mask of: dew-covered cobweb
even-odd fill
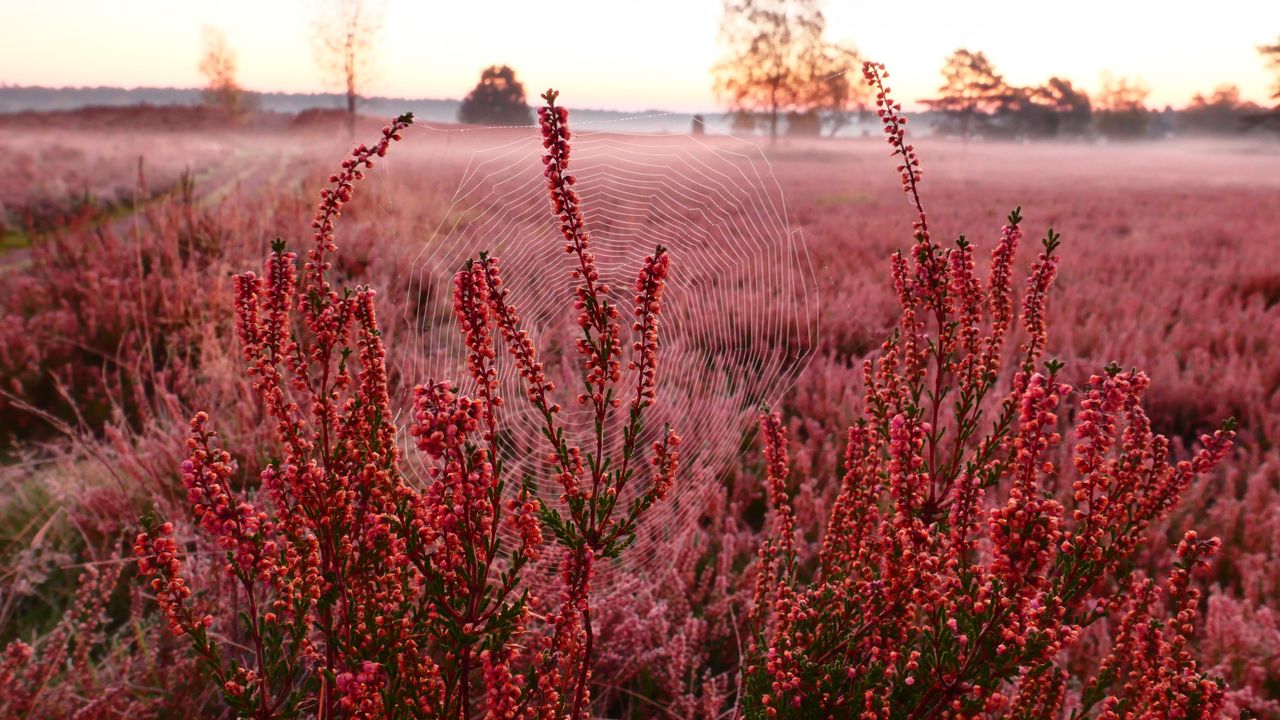
[[[623,349],[629,356],[634,281],[645,257],[660,244],[670,252],[671,270],[661,316],[657,403],[647,412],[640,447],[648,451],[667,423],[682,436],[680,473],[669,496],[646,516],[638,540],[611,569],[597,574],[596,586],[660,572],[674,557],[666,551],[675,536],[698,522],[728,470],[747,449],[761,405],[777,407],[817,345],[818,297],[802,236],[789,223],[782,193],[764,153],[751,142],[733,138],[598,132],[575,127],[570,171],[575,175],[599,270],[623,314]],[[405,326],[411,328],[406,380],[448,379],[468,393],[473,386],[465,370],[465,350],[452,315],[452,277],[468,260],[484,250],[499,258],[506,285],[556,387],[562,423],[585,452],[594,450],[591,410],[575,402],[582,385],[579,359],[574,350],[577,314],[572,305],[574,256],[567,254],[548,200],[537,129],[499,134],[472,154],[442,221],[406,268]],[[503,342],[497,338],[502,451],[509,489],[527,475],[545,500],[557,503],[561,490],[545,460],[549,447]],[[622,397],[628,401],[634,382],[624,363]],[[620,427],[613,427],[605,455],[621,446]],[[418,454],[407,453],[406,471],[421,472]],[[633,486],[647,487],[647,463]]]

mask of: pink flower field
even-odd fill
[[[237,125],[163,111],[31,115],[0,125],[0,704],[0,718],[1272,718],[1280,715],[1280,145],[1269,135],[1139,142],[969,140],[915,131],[876,64],[865,65],[882,134],[763,143],[724,135],[647,134],[578,119],[571,88],[543,95],[532,127],[488,128],[361,117],[351,143],[345,133],[264,113]]]

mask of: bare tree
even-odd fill
[[[777,141],[780,116],[789,111],[797,116],[827,109],[845,111],[855,96],[845,75],[847,70],[859,65],[851,48],[826,43],[823,39],[825,21],[817,0],[725,0],[721,39],[726,55],[713,68],[717,93],[727,100],[737,119],[759,112],[766,113],[771,141]],[[837,67],[844,62],[850,63],[845,67]]]
[[[1263,56],[1267,65],[1275,75],[1272,88],[1273,92],[1272,98],[1280,101],[1280,37],[1277,37],[1275,44],[1259,46],[1258,50]]]
[[[345,89],[348,129],[353,135],[359,96],[368,79],[376,49],[376,40],[382,25],[382,9],[362,0],[326,0],[319,7],[313,26],[315,44],[314,48],[317,62],[328,74],[331,81]]]
[[[203,30],[203,51],[199,65],[199,71],[206,79],[206,86],[204,92],[204,102],[210,106],[219,108],[236,118],[248,109],[245,100],[245,94],[238,85],[236,78],[237,66],[235,53],[230,47],[224,34],[217,28],[206,26]]]

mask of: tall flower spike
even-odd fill
[[[599,414],[607,402],[606,388],[620,379],[620,333],[617,310],[607,299],[609,289],[600,280],[578,194],[572,188],[577,179],[568,173],[571,135],[568,125],[569,112],[565,107],[554,105],[559,92],[549,89],[543,96],[546,103],[538,112],[544,147],[547,151],[543,158],[549,196],[565,242],[565,252],[577,255],[578,267],[570,273],[581,282],[575,289],[575,307],[580,313],[578,321],[587,336],[576,341],[587,375],[588,397],[579,398],[584,402],[590,399]]]
[[[364,178],[364,170],[373,167],[375,157],[385,157],[390,144],[401,139],[401,132],[413,123],[413,113],[407,113],[396,118],[382,130],[380,139],[372,147],[361,144],[352,150],[351,157],[342,162],[340,172],[328,176],[332,187],[321,190],[321,198],[312,223],[314,243],[309,252],[304,274],[306,288],[337,300],[325,277],[325,272],[331,267],[327,256],[335,251],[334,236],[335,222],[342,208],[353,196],[355,182]]]
[[[492,440],[495,430],[494,409],[502,403],[497,394],[497,375],[493,365],[496,355],[493,343],[489,287],[486,277],[486,267],[481,263],[469,262],[465,268],[457,273],[454,280],[454,309],[455,317],[468,349],[467,368],[477,384],[477,394],[483,405],[486,440]]]
[[[538,359],[537,351],[527,331],[523,330],[517,308],[508,300],[508,292],[501,277],[498,257],[483,257],[477,262],[483,269],[487,290],[487,296],[492,307],[495,322],[515,362],[518,371],[525,382],[526,394],[531,403],[548,416],[558,413],[561,407],[551,400],[550,394],[556,387],[546,376],[543,365]]]
[[[899,158],[898,170],[901,176],[903,191],[907,193],[918,213],[918,217],[914,224],[915,234],[923,242],[930,240],[926,215],[919,196],[919,184],[922,179],[922,169],[914,147],[906,142],[905,129],[907,118],[903,116],[901,104],[894,101],[890,95],[890,88],[883,83],[890,76],[882,63],[865,62],[863,66],[864,79],[876,92],[877,114],[881,120],[888,144],[893,148],[891,155]]]
[[[567,252],[575,257],[573,301],[582,333],[576,343],[583,373],[584,392],[578,396],[579,403],[592,407],[595,440],[582,447],[570,444],[555,417],[559,407],[550,400],[551,385],[501,281],[496,259],[483,256],[471,268],[480,267],[492,315],[523,380],[527,397],[542,416],[542,433],[550,444],[548,461],[562,490],[559,507],[528,494],[512,505],[513,516],[523,517],[531,504],[567,551],[560,563],[562,586],[559,609],[545,617],[554,634],[536,650],[533,666],[538,674],[537,697],[529,701],[547,715],[580,719],[589,714],[591,665],[595,656],[590,584],[597,558],[615,558],[636,540],[639,518],[670,491],[679,465],[679,436],[669,428],[653,447],[648,469],[648,487],[623,496],[632,478],[642,466],[638,456],[644,411],[655,402],[658,347],[658,319],[670,261],[665,248],[659,247],[645,261],[635,283],[632,357],[627,367],[636,373],[634,394],[624,428],[621,451],[614,457],[606,437],[614,427],[612,412],[623,404],[617,386],[621,379],[622,352],[619,313],[599,275],[574,179],[568,172],[571,152],[567,109],[556,105],[558,93],[551,89],[542,95],[546,103],[538,112],[545,152],[543,159],[550,203]],[[457,313],[473,357],[486,357],[489,351],[471,339],[471,329],[484,320],[470,308],[479,293],[471,276],[459,276]],[[528,548],[536,533],[521,531]]]
[[[746,717],[976,718],[1057,716],[1064,707],[1079,706],[1073,717],[1218,717],[1223,689],[1197,667],[1186,642],[1195,620],[1195,594],[1186,569],[1214,548],[1188,537],[1169,583],[1170,608],[1156,607],[1160,585],[1131,583],[1133,557],[1150,524],[1166,515],[1195,478],[1219,463],[1231,442],[1231,425],[1201,439],[1204,448],[1185,461],[1173,461],[1170,441],[1155,434],[1139,402],[1147,378],[1109,366],[1106,378],[1095,377],[1077,421],[1076,463],[1060,466],[1063,410],[1072,389],[1057,379],[1062,363],[1040,361],[1048,341],[1047,296],[1056,272],[1058,236],[1051,231],[1026,283],[1020,318],[1016,318],[1011,280],[1021,212],[1011,212],[993,256],[986,287],[977,280],[974,250],[963,236],[952,249],[933,244],[919,197],[919,162],[902,129],[905,121],[883,82],[883,66],[867,64],[863,73],[872,88],[905,191],[916,210],[913,247],[892,256],[892,278],[901,309],[901,321],[876,358],[864,361],[865,419],[850,430],[846,470],[815,565],[794,533],[785,488],[785,432],[778,416],[762,417],[769,505],[775,516],[760,550],[749,622],[753,630],[743,673],[742,712]],[[1110,588],[1134,588],[1133,610],[1122,622],[1098,679],[1079,692],[1063,654],[1089,626],[1121,607]],[[1026,328],[1012,372],[997,373],[1016,319]],[[1060,474],[1073,472],[1074,504],[1067,510]],[[794,546],[804,562],[786,561]]]
[[[630,368],[637,371],[637,390],[632,402],[634,410],[652,405],[655,399],[657,357],[659,345],[658,334],[658,318],[665,281],[669,271],[670,260],[665,248],[659,245],[653,254],[645,258],[645,264],[640,272],[635,284],[636,293],[634,314],[636,318],[633,328],[637,336],[633,346],[635,357],[629,364]]]
[[[139,575],[151,578],[150,586],[155,593],[157,601],[169,624],[170,630],[176,635],[181,635],[194,631],[197,625],[207,627],[212,623],[212,617],[206,616],[197,618],[186,604],[192,593],[182,575],[183,565],[179,548],[173,538],[173,524],[165,522],[151,527],[137,536],[133,550],[137,559]]]

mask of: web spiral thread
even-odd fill
[[[667,248],[672,262],[661,322],[657,404],[648,412],[639,447],[650,447],[668,423],[683,436],[681,470],[670,496],[645,517],[639,540],[620,560],[624,573],[605,573],[596,584],[658,572],[674,558],[663,550],[684,530],[696,525],[725,471],[742,451],[760,404],[778,405],[817,344],[818,297],[802,236],[789,225],[782,193],[761,150],[736,139],[585,132],[574,135],[573,169],[601,275],[619,308],[631,307],[631,287],[645,257],[660,244]],[[452,275],[483,250],[501,259],[505,284],[556,385],[565,429],[582,443],[591,435],[591,410],[573,401],[581,385],[573,341],[578,331],[572,306],[574,257],[566,253],[547,199],[539,137],[531,135],[475,152],[442,221],[408,268],[406,321],[413,329],[410,380],[452,379],[466,391],[464,348],[451,314]],[[520,380],[509,357],[498,353],[499,394],[507,399],[500,411],[501,445],[511,488],[525,474],[548,502],[559,495],[560,489],[543,460],[548,448],[538,417],[524,401]],[[620,446],[621,432],[610,433]]]

